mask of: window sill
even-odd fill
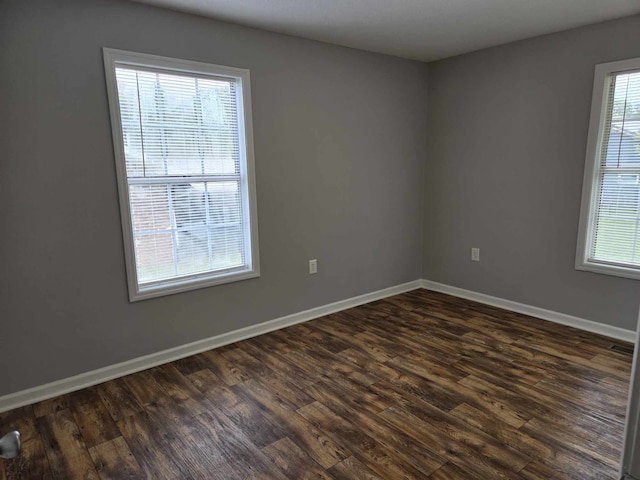
[[[141,287],[136,290],[130,290],[129,295],[130,302],[134,302],[198,289],[255,278],[260,276],[258,269],[245,269],[238,271],[238,270],[224,274],[219,274],[214,277],[199,277],[187,279],[179,279],[149,286],[145,286]]]
[[[620,277],[637,280],[640,280],[640,268],[634,268],[608,264],[584,261],[586,262],[577,263],[575,267],[578,270]]]

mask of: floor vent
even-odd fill
[[[609,349],[618,353],[628,354],[629,355],[633,355],[634,350],[633,346],[629,346],[617,345],[614,344],[609,347]]]

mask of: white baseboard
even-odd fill
[[[447,285],[423,279],[420,287],[430,290],[478,302],[549,321],[573,327],[583,330],[632,343],[636,342],[636,332],[634,331],[608,325],[537,307],[508,300]]]
[[[229,344],[290,326],[394,295],[420,288],[422,281],[417,280],[407,283],[314,308],[262,323],[162,351],[56,381],[6,395],[0,397],[0,412],[6,411],[101,383],[176,360]]]
[[[347,309],[419,288],[423,288],[471,300],[546,320],[633,343],[637,337],[634,331],[624,329],[516,302],[423,279],[403,284],[318,307],[262,323],[144,356],[35,387],[6,395],[0,397],[0,412],[31,404],[127,375],[232,343],[260,335]]]

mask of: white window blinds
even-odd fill
[[[255,260],[255,209],[250,194],[252,164],[248,163],[246,110],[242,93],[242,77],[215,74],[215,65],[199,72],[190,65],[189,71],[181,71],[186,63],[178,60],[180,69],[164,67],[172,60],[122,52],[127,60],[118,62],[118,51],[105,51],[105,60],[112,65],[117,94],[118,128],[115,143],[120,157],[119,179],[126,194],[126,229],[130,236],[124,242],[130,246],[129,277],[135,277],[134,299],[189,289],[202,283],[209,285],[257,275]],[[139,66],[130,60],[138,56],[144,60]],[[151,65],[156,58],[161,66]]]
[[[601,129],[601,139],[599,143],[599,159],[597,171],[596,199],[591,242],[588,254],[590,261],[640,267],[640,70],[610,73],[605,84],[604,118]]]
[[[588,134],[581,209],[576,256],[576,269],[631,278],[640,279],[640,58],[631,59],[596,65],[595,70],[590,121]]]

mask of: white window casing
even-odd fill
[[[595,69],[592,103],[586,155],[576,260],[576,269],[630,278],[640,279],[640,58],[597,65]]]
[[[130,300],[135,301],[259,276],[258,237],[249,70],[104,48],[104,58],[121,214],[126,267]]]

